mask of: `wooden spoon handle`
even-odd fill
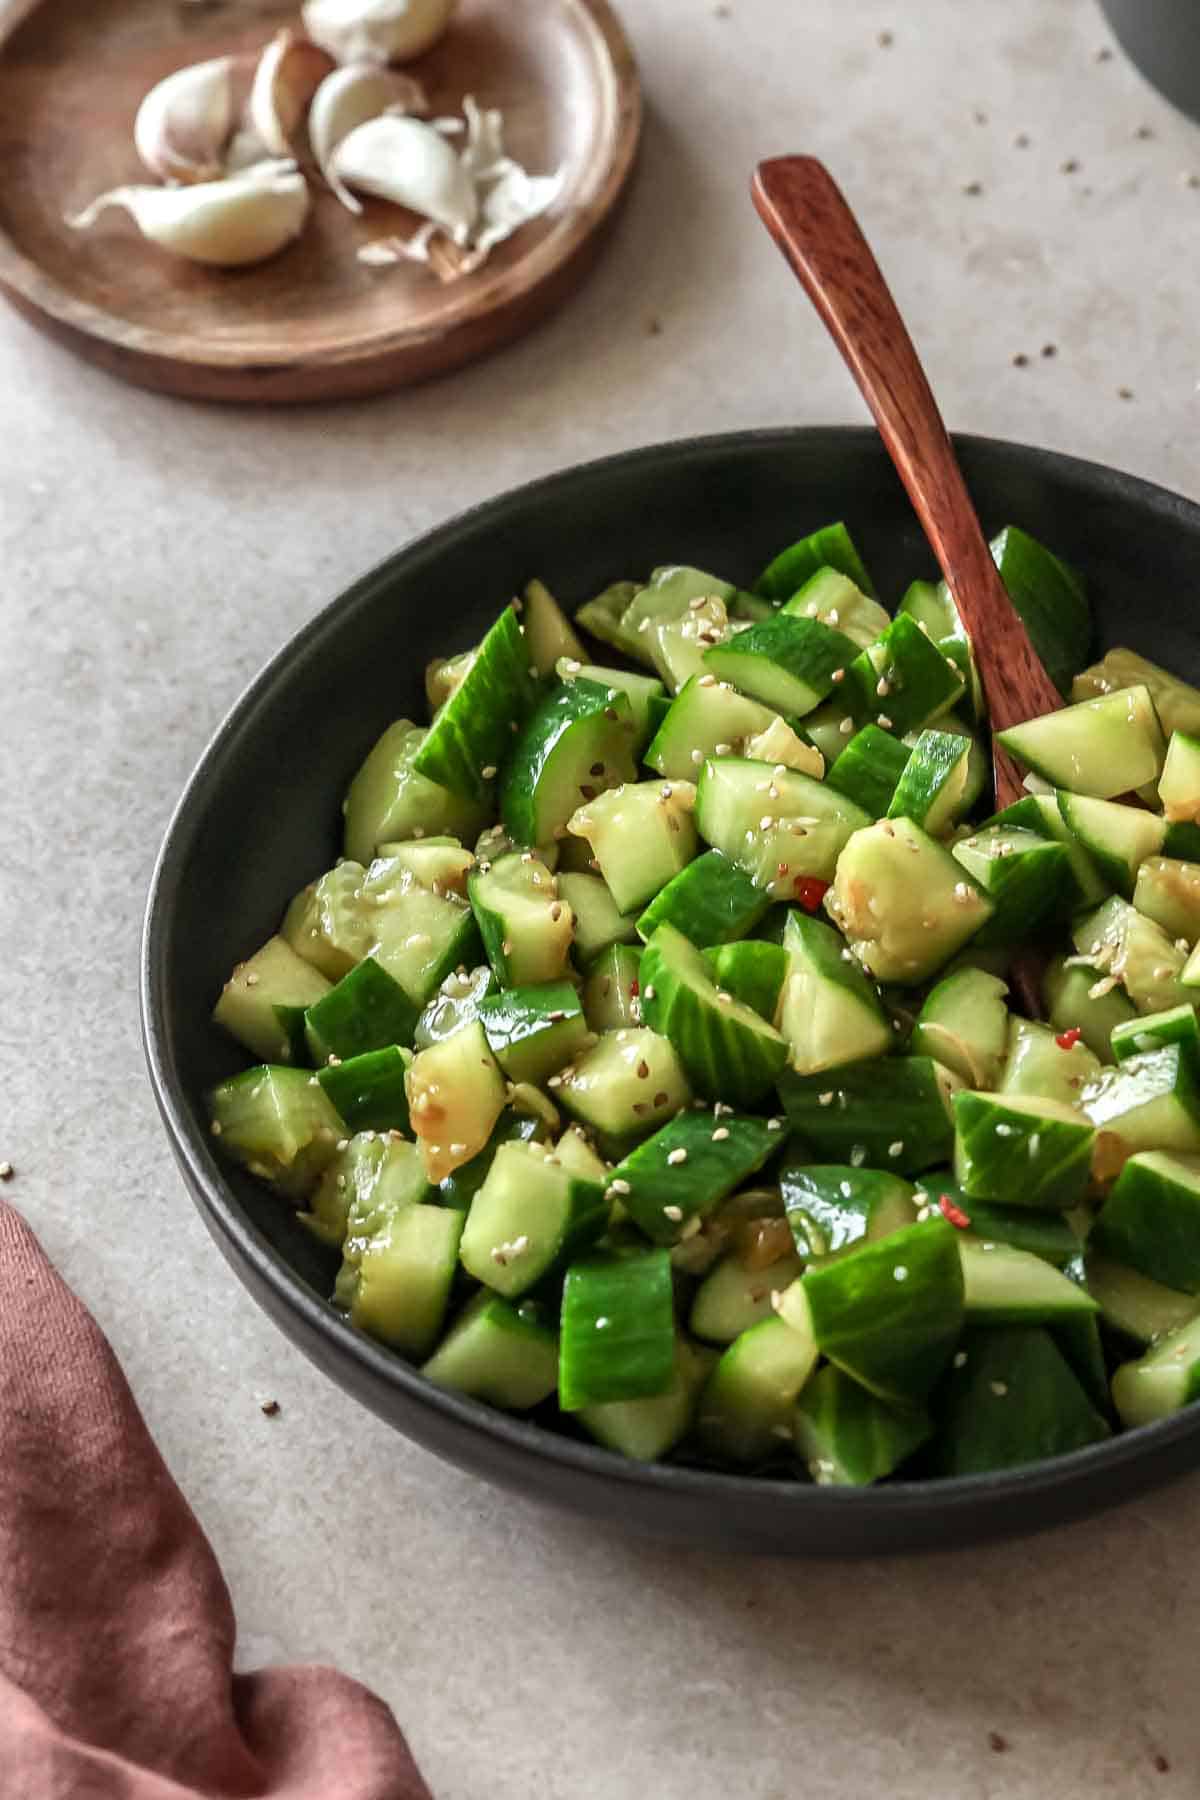
[[[1058,708],[1060,701],[1001,582],[924,370],[880,269],[844,197],[823,165],[812,157],[789,156],[760,163],[754,179],[753,196],[758,212],[807,292],[862,391],[921,522],[974,645],[993,731]],[[1009,763],[1001,785],[1020,793],[1019,778]],[[998,788],[1007,758],[997,749]]]

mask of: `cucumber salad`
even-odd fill
[[[1092,622],[1080,577],[1027,533],[1008,527],[991,545],[1000,573],[1065,706],[1001,735],[1027,775],[1024,798],[994,814],[986,722],[973,650],[945,585],[915,581],[889,615],[846,528],[838,523],[792,544],[747,589],[688,565],[613,584],[568,618],[539,581],[504,609],[478,645],[427,670],[430,725],[398,719],[371,749],[344,798],[344,857],[290,901],[277,934],[233,971],[214,1016],[255,1061],[208,1096],[216,1148],[277,1192],[328,1252],[332,1302],[354,1326],[418,1365],[430,1381],[624,1454],[840,1484],[990,1471],[1073,1450],[1175,1411],[1200,1393],[1200,692],[1127,649],[1087,668]],[[1044,968],[1041,1017],[1022,1017],[1005,975],[1015,954]]]

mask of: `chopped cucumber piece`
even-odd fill
[[[1029,534],[1014,526],[1007,526],[991,541],[990,547],[994,561],[1016,609],[1026,625],[1035,650],[1061,693],[1067,694],[1071,679],[1087,655],[1092,633],[1090,610],[1081,576]]]
[[[700,1398],[696,1432],[705,1449],[724,1460],[748,1466],[764,1461],[792,1443],[792,1416],[795,1403],[817,1364],[818,1350],[802,1303],[792,1307],[792,1317],[772,1316],[744,1331],[722,1354]],[[794,1294],[798,1283],[786,1291]]]
[[[554,1394],[558,1372],[558,1343],[556,1335],[540,1318],[536,1309],[527,1302],[518,1307],[484,1289],[467,1306],[422,1371],[435,1384],[474,1397],[504,1410],[529,1411]]]
[[[625,580],[612,583],[598,595],[577,609],[575,616],[576,624],[598,641],[618,650],[638,661],[650,665],[650,659],[642,637],[636,632],[626,632],[621,625],[621,620],[639,589],[640,583]]]
[[[737,1000],[750,1007],[769,1023],[775,1024],[785,981],[790,969],[790,958],[783,946],[754,940],[718,946],[705,951],[705,958],[718,989],[729,992]]]
[[[1055,794],[1031,793],[986,821],[987,826],[1027,831],[1062,844],[1066,850],[1070,868],[1071,882],[1066,904],[1071,908],[1098,904],[1110,890],[1091,857],[1063,820]]]
[[[993,913],[976,936],[981,946],[1023,943],[1057,921],[1065,911],[1072,888],[1068,855],[1063,845],[1019,829],[993,826],[983,828],[954,845],[952,854],[992,903]]]
[[[1057,1324],[1061,1319],[1096,1313],[1099,1307],[1086,1290],[1036,1253],[962,1232],[959,1242],[964,1281],[964,1308],[969,1325],[1004,1325]]]
[[[675,1377],[676,1351],[671,1265],[666,1251],[659,1249],[625,1255],[598,1253],[575,1262],[567,1271],[562,1300],[558,1402],[564,1411],[661,1395],[669,1389]]]
[[[647,945],[642,961],[642,1010],[647,1023],[672,1041],[692,1084],[709,1098],[726,1100],[736,1106],[752,1106],[771,1086],[787,1058],[786,1040],[755,1012],[715,986],[701,953],[671,924],[661,924]]]
[[[831,1363],[817,1373],[802,1392],[796,1409],[794,1425],[797,1452],[817,1485],[865,1486],[892,1473],[932,1436],[934,1422],[923,1408],[889,1406]]]
[[[781,1295],[803,1272],[803,1264],[795,1252],[787,1252],[781,1257],[760,1267],[748,1268],[738,1253],[734,1252],[723,1257],[705,1277],[694,1295],[688,1326],[695,1336],[711,1343],[728,1345],[753,1326],[771,1317],[774,1295]]]
[[[844,845],[856,830],[869,823],[868,815],[846,797],[800,771],[768,772],[764,764],[747,759],[721,758],[705,762],[696,791],[696,825],[706,842],[733,860],[767,893],[790,901],[809,878],[831,880]]]
[[[1104,1071],[1083,1089],[1079,1105],[1097,1129],[1096,1174],[1101,1181],[1117,1174],[1128,1157],[1139,1151],[1162,1150],[1200,1154],[1200,1092],[1190,1050],[1176,1043],[1124,1060],[1117,1068]]]
[[[483,1000],[478,1013],[490,1050],[506,1076],[513,1081],[540,1085],[566,1065],[588,1040],[588,1029],[577,990],[566,980],[504,991]]]
[[[344,1133],[340,1118],[315,1077],[305,1070],[265,1065],[246,1070],[215,1087],[209,1095],[211,1132],[223,1153],[289,1197],[300,1200],[312,1192]]]
[[[876,591],[860,555],[844,523],[837,522],[809,534],[779,553],[767,566],[754,584],[757,593],[777,602],[786,601],[822,570],[829,569],[843,575],[867,596],[874,598]]]
[[[1162,847],[1166,828],[1163,820],[1156,815],[1135,807],[1060,791],[1057,800],[1062,818],[1077,840],[1089,854],[1106,885],[1128,898],[1132,897],[1139,867],[1148,857],[1155,856]]]
[[[1049,1331],[1042,1327],[986,1327],[967,1332],[944,1398],[943,1418],[937,1441],[939,1467],[945,1475],[960,1476],[1013,1467],[1066,1453],[1110,1436],[1110,1427],[1095,1409]]]
[[[671,1245],[695,1231],[691,1221],[702,1219],[765,1164],[780,1145],[780,1133],[759,1117],[741,1116],[723,1108],[718,1112],[683,1110],[619,1162],[611,1177],[610,1190],[646,1235],[656,1243]]]
[[[664,679],[672,694],[678,694],[689,680],[704,673],[707,649],[726,641],[730,634],[728,614],[723,599],[712,596],[692,602],[683,614],[674,618],[651,623],[648,642],[655,667]]]
[[[1012,755],[1056,787],[1105,800],[1158,780],[1166,753],[1161,730],[1148,689],[1140,685],[1098,699],[1081,702],[998,733],[999,740]]]
[[[880,1167],[906,1176],[945,1161],[951,1150],[954,1133],[948,1095],[956,1079],[926,1056],[891,1057],[844,1067],[830,1074],[802,1077],[788,1071],[780,1080],[780,1094],[793,1129],[823,1160]]]
[[[337,982],[367,954],[371,946],[373,918],[370,922],[364,916],[361,891],[366,872],[359,863],[344,861],[302,890],[288,906],[279,934],[300,957],[321,972],[331,982]]]
[[[596,1441],[635,1461],[652,1461],[664,1457],[690,1430],[702,1388],[712,1368],[712,1354],[680,1336],[675,1344],[675,1367],[671,1382],[661,1394],[633,1400],[608,1402],[580,1408],[576,1416],[581,1424]]]
[[[501,1144],[514,1141],[545,1141],[548,1135],[546,1122],[539,1116],[519,1108],[513,1100],[502,1112],[487,1143],[479,1153],[440,1182],[438,1192],[440,1204],[461,1212],[467,1212],[475,1195],[483,1184],[497,1150]]]
[[[521,605],[513,609],[520,612],[530,661],[539,675],[548,676],[554,673],[558,660],[563,657],[581,662],[586,660],[586,653],[583,645],[548,588],[536,578],[525,587]]]
[[[878,1398],[905,1407],[925,1402],[950,1360],[962,1325],[964,1284],[956,1231],[941,1218],[916,1223],[806,1274],[798,1284],[806,1297],[818,1350]]]
[[[297,1034],[290,1027],[294,1016],[330,993],[330,983],[311,963],[303,959],[282,937],[273,936],[252,956],[236,965],[214,1009],[213,1020],[262,1062],[280,1064],[303,1060],[306,1047],[302,1027]]]
[[[827,566],[816,571],[782,607],[783,614],[816,620],[839,630],[860,648],[864,648],[875,640],[891,623],[885,609],[846,574]]]
[[[394,978],[372,957],[367,957],[307,1009],[305,1016],[307,1041],[315,1063],[325,1063],[331,1058],[347,1059],[390,1046],[411,1044],[419,1011]]]
[[[888,817],[907,817],[932,836],[939,837],[948,831],[965,809],[972,738],[938,729],[926,729],[920,733],[904,768],[888,809]]]
[[[843,696],[857,724],[871,721],[900,735],[921,729],[953,707],[963,692],[963,678],[956,664],[928,639],[911,617],[901,613],[848,667]]]
[[[1178,730],[1173,730],[1168,744],[1162,773],[1159,783],[1159,798],[1168,823],[1200,823],[1200,737]]]
[[[1064,1216],[1018,1206],[1004,1206],[965,1195],[950,1171],[937,1171],[923,1177],[914,1199],[918,1205],[941,1211],[944,1200],[967,1218],[966,1229],[973,1240],[1026,1251],[1059,1268],[1064,1268],[1079,1256],[1080,1242],[1068,1219]]]
[[[968,1196],[1008,1204],[1065,1211],[1082,1199],[1088,1187],[1095,1133],[1089,1120],[1072,1107],[1037,1096],[987,1094],[965,1089],[953,1097],[956,1138],[954,1167],[957,1181]],[[1086,1112],[1086,1087],[1081,1100]]]
[[[893,1030],[879,998],[858,963],[850,957],[840,936],[829,926],[796,910],[787,916],[782,946],[790,961],[779,1011],[779,1028],[788,1043],[788,1065],[802,1076],[887,1054],[892,1049]]]
[[[581,802],[635,778],[632,750],[634,723],[627,695],[580,678],[559,686],[543,700],[512,744],[500,790],[500,811],[506,829],[515,842],[538,846],[555,840]]]
[[[926,997],[910,1042],[913,1052],[931,1057],[960,1076],[969,1087],[986,1090],[997,1087],[1009,1048],[1009,1017],[1005,1003],[1007,983],[979,968],[963,967],[942,979]]]
[[[1139,865],[1133,890],[1133,903],[1136,910],[1158,924],[1179,949],[1183,942],[1192,947],[1200,938],[1200,863],[1153,855]]]
[[[560,979],[565,973],[573,937],[574,917],[569,903],[560,897],[556,878],[538,858],[529,852],[505,854],[486,868],[480,866],[469,878],[469,895],[486,954],[501,987],[535,985]]]
[[[427,732],[403,718],[388,728],[376,742],[350,786],[343,805],[345,855],[351,862],[367,864],[384,843],[446,833],[465,840],[473,839],[485,822],[486,812],[481,800],[473,795],[463,798],[418,771],[413,764],[426,739]]]
[[[550,1150],[530,1142],[510,1142],[498,1147],[484,1181],[471,1203],[459,1251],[464,1268],[481,1283],[509,1299],[517,1299],[548,1277],[563,1271],[573,1256],[592,1245],[606,1229],[609,1212],[600,1183],[573,1175]]]
[[[676,1051],[667,1038],[652,1030],[631,1028],[605,1032],[594,1046],[577,1057],[571,1069],[561,1077],[555,1093],[565,1110],[598,1135],[602,1145],[623,1153],[623,1148],[646,1136],[692,1100],[691,1089]]]
[[[406,1082],[413,1055],[408,1050],[392,1045],[336,1062],[319,1070],[317,1080],[351,1133],[370,1130],[408,1132],[410,1121]]]
[[[1003,1075],[998,1085],[1000,1093],[1043,1097],[1077,1107],[1083,1087],[1100,1072],[1100,1063],[1083,1038],[1066,1031],[1057,1033],[1051,1028],[1034,1021],[1013,1017],[1008,1020],[1008,1043]],[[972,1086],[981,1087],[988,1083],[972,1082]]]
[[[384,1221],[399,1210],[430,1199],[431,1190],[415,1146],[396,1135],[366,1129],[342,1141],[309,1199],[309,1211],[299,1214],[299,1220],[318,1241],[340,1251],[346,1239],[353,1210],[356,1232],[363,1233],[367,1221]],[[357,1279],[357,1263],[339,1276],[334,1302],[347,1308]]]
[[[986,710],[981,682],[972,647],[955,604],[944,581],[938,583],[916,580],[906,590],[897,611],[913,618],[918,627],[959,670],[964,679],[965,688],[961,706],[965,715],[974,721],[982,720]]]
[[[914,1189],[910,1183],[888,1172],[845,1165],[812,1165],[788,1161],[780,1171],[780,1182],[789,1222],[799,1255],[807,1259],[828,1257],[883,1238],[915,1222]]]
[[[707,755],[740,753],[746,740],[780,722],[769,708],[737,692],[728,682],[718,681],[711,673],[690,677],[672,703],[643,759],[649,766],[667,779],[694,780]]]
[[[439,1183],[473,1158],[486,1146],[505,1103],[504,1077],[490,1051],[482,1024],[477,1019],[453,1036],[417,1053],[408,1072],[408,1089],[412,1127],[421,1147],[430,1181]]]
[[[1060,957],[1052,960],[1047,967],[1043,983],[1043,994],[1050,1024],[1059,1034],[1079,1030],[1085,1045],[1102,1064],[1115,1061],[1110,1041],[1113,1030],[1123,1023],[1136,1018],[1136,1011],[1124,992],[1118,986],[1108,987],[1109,979],[1100,966],[1080,966]]]
[[[368,926],[367,953],[397,982],[419,1013],[452,971],[480,961],[479,933],[471,909],[462,894],[439,882],[427,889],[398,858],[382,857],[372,863],[361,884],[361,903]]]
[[[1180,980],[1187,959],[1161,928],[1116,895],[1098,909],[1076,922],[1073,933],[1076,950],[1105,971],[1105,979],[1119,981],[1138,1012],[1157,1013],[1189,1000],[1190,996]]]
[[[836,875],[825,905],[867,972],[878,980],[909,986],[921,984],[978,932],[991,916],[994,905],[949,852],[908,819],[884,819],[853,834],[838,858]]]
[[[812,711],[834,690],[837,671],[845,672],[855,659],[856,646],[849,637],[816,619],[782,612],[740,631],[729,642],[707,649],[703,664],[720,680],[726,681],[780,713],[797,718]]]
[[[599,1034],[638,1025],[641,1017],[639,975],[642,949],[622,944],[612,944],[589,966],[582,993],[582,1002],[589,1029]]]
[[[352,1323],[370,1336],[412,1358],[428,1357],[442,1330],[456,1269],[463,1215],[436,1205],[408,1203],[393,1207],[370,1206],[363,1212],[356,1201],[350,1208],[342,1268],[337,1279],[336,1300],[348,1310]],[[420,1168],[414,1145],[398,1146],[410,1152]]]
[[[632,744],[635,750],[640,750],[651,741],[657,728],[657,707],[665,714],[671,703],[665,695],[662,681],[655,677],[567,658],[560,661],[556,668],[559,679],[567,683],[582,681],[609,688],[624,695],[629,702],[633,724]]]
[[[497,771],[512,746],[511,722],[525,723],[537,698],[537,672],[531,665],[528,647],[515,611],[508,606],[483,638],[472,665],[459,686],[442,707],[411,761],[415,771],[467,800],[486,801]]]
[[[637,931],[646,941],[663,921],[672,924],[700,949],[746,937],[762,919],[770,904],[770,898],[733,862],[717,850],[708,851],[679,871],[658,893],[637,921]]]
[[[621,623],[624,633],[651,636],[654,624],[678,619],[692,608],[692,602],[716,598],[723,602],[732,601],[736,592],[733,585],[707,572],[685,565],[667,565],[655,571],[649,583],[637,590],[622,616]]]
[[[1166,1417],[1193,1401],[1200,1393],[1200,1325],[1190,1323],[1167,1335],[1139,1360],[1121,1365],[1114,1373],[1112,1384],[1113,1399],[1123,1426],[1133,1428]]]
[[[868,724],[851,736],[828,772],[827,784],[853,802],[874,820],[887,815],[912,754],[910,749],[891,734],[875,724]]]
[[[1125,1265],[1155,1281],[1190,1294],[1200,1294],[1200,1168],[1157,1150],[1131,1155],[1096,1218],[1088,1242],[1103,1257]]]
[[[603,794],[581,807],[568,822],[568,829],[578,837],[586,838],[619,911],[627,914],[645,906],[697,853],[697,835],[692,816],[696,790],[690,783],[653,781],[622,786]]]

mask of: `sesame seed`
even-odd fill
[[[839,724],[839,732],[843,735],[848,735],[852,733],[854,729],[854,723],[852,717],[846,717]]]
[[[595,1329],[600,1330],[607,1328],[610,1322],[607,1316],[602,1315],[597,1317],[595,1324]]]
[[[771,815],[764,815],[760,818],[759,825],[759,829],[764,832],[771,830],[775,821]]]
[[[965,1367],[968,1359],[966,1352],[960,1350],[955,1355],[953,1359],[953,1367],[958,1368]]]
[[[463,1142],[452,1142],[449,1146],[449,1152],[451,1155],[460,1156],[465,1154],[467,1150],[467,1145]]]
[[[685,1148],[680,1147],[670,1151],[666,1159],[669,1165],[678,1165],[684,1163],[687,1159],[687,1152]]]
[[[893,1158],[897,1158],[903,1154],[904,1144],[902,1140],[897,1140],[889,1145],[888,1152],[889,1157]]]
[[[562,904],[557,902],[550,908],[550,915],[551,921],[556,923],[561,919],[563,912],[563,908]]]
[[[630,1183],[626,1179],[617,1177],[613,1179],[610,1185],[613,1192],[622,1196],[628,1195],[631,1191]]]
[[[673,1222],[682,1222],[683,1214],[682,1208],[677,1205],[669,1204],[662,1207],[663,1216]]]
[[[996,1380],[989,1383],[990,1391],[997,1397],[1005,1397],[1008,1393],[1008,1387],[1006,1383],[1002,1381]]]
[[[703,752],[697,748],[691,751],[691,760],[693,764],[698,766],[703,762],[704,758]]]
[[[877,722],[880,727],[886,730],[891,728],[893,723],[893,719],[881,713],[877,715]]]
[[[832,683],[839,684],[844,680],[846,672],[845,668],[839,668],[832,671],[831,677]]]
[[[767,1120],[767,1127],[768,1131],[777,1131],[782,1129],[783,1121],[777,1117],[772,1117]]]
[[[716,677],[711,674],[707,673],[698,678],[697,686],[704,688],[710,688],[716,685]]]
[[[486,765],[480,771],[481,779],[488,780],[494,779],[497,773],[497,765]]]
[[[778,1313],[781,1309],[782,1297],[782,1292],[778,1289],[772,1289],[770,1295],[770,1303],[772,1310]]]
[[[656,996],[656,991],[653,985],[647,985],[643,992],[643,997],[647,1000],[653,1000]]]
[[[733,747],[731,743],[725,742],[720,742],[715,747],[715,753],[719,756],[727,756],[731,754]]]
[[[832,1104],[835,1098],[834,1091],[830,1090],[818,1095],[818,1103],[822,1106],[827,1106]]]
[[[893,1271],[893,1277],[897,1282],[902,1282],[908,1279],[909,1272],[907,1267],[903,1265],[897,1265]]]
[[[669,1096],[665,1091],[658,1091],[653,1098],[653,1104],[655,1108],[660,1108],[668,1104]]]
[[[513,944],[512,940],[506,938],[502,943],[501,949],[503,954],[507,956],[511,955],[513,948]]]
[[[876,684],[876,694],[881,697],[887,696],[890,692],[890,684],[885,677],[880,677]]]
[[[12,1178],[12,1165],[7,1162],[0,1166],[0,1178],[6,1181]],[[223,1127],[221,1121],[213,1119],[210,1126],[211,1136],[218,1137],[222,1135]]]
[[[578,675],[581,671],[583,665],[576,659],[567,659],[564,664],[565,672],[571,675]]]

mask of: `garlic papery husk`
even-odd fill
[[[428,111],[428,98],[419,82],[410,76],[376,64],[362,63],[341,68],[324,78],[313,97],[308,116],[308,140],[320,172],[338,199],[352,212],[361,213],[362,204],[337,176],[332,157],[343,140],[357,127],[387,112],[414,114]]]
[[[75,229],[87,229],[109,208],[125,209],[133,218],[143,236],[167,250],[194,261],[220,267],[237,267],[259,262],[277,253],[301,233],[309,208],[308,186],[292,161],[267,162],[219,181],[176,187],[125,186],[107,192],[67,223]]]
[[[472,239],[475,250],[483,257],[525,224],[545,213],[558,199],[562,191],[564,178],[561,170],[549,176],[530,176],[520,164],[511,163],[483,193],[480,220]]]
[[[292,153],[291,141],[319,87],[333,70],[333,60],[325,50],[296,36],[286,27],[268,44],[256,67],[247,108],[247,123],[271,157],[289,157]]]
[[[233,80],[234,59],[227,56],[184,67],[163,79],[144,96],[133,124],[136,151],[149,172],[165,182],[206,182],[221,173],[223,151],[234,127],[237,105]]]
[[[302,8],[303,25],[309,37],[342,63],[372,62],[377,63],[402,62],[425,53],[446,30],[457,0],[309,0]]]
[[[450,143],[431,126],[409,116],[384,115],[360,125],[343,139],[334,153],[332,165],[337,177],[350,187],[406,207],[437,223],[456,244],[465,244],[478,216],[479,204],[475,186]]]

